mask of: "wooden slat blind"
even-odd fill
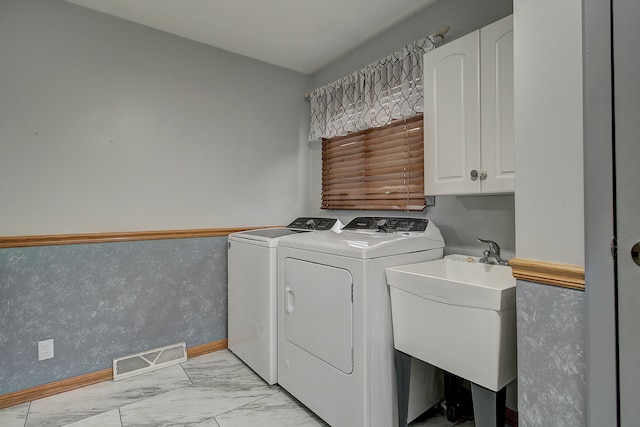
[[[396,120],[384,127],[367,130],[329,139],[322,139],[322,209],[395,210],[421,210],[425,209],[424,179],[423,116],[420,114],[404,120]]]

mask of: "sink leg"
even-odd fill
[[[506,391],[506,386],[499,391],[495,392],[471,382],[471,387],[474,413],[475,423],[476,427],[503,427],[505,424],[505,413]]]
[[[471,393],[463,385],[464,379],[452,373],[445,371],[443,375],[444,379],[444,390],[447,413],[447,420],[454,423],[472,412],[472,402]]]
[[[411,373],[412,357],[398,350],[395,350],[396,381],[397,385],[398,427],[407,427],[408,423],[408,409],[409,401],[410,379]]]

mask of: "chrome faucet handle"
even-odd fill
[[[504,265],[508,265],[507,261],[503,260],[500,255],[500,247],[495,241],[485,239],[477,238],[477,241],[481,243],[485,243],[489,245],[489,249],[483,251],[483,258],[478,262],[485,263],[489,263],[491,257],[499,264]]]
[[[495,242],[494,241],[485,239],[477,238],[477,242],[489,244],[489,251],[495,254],[499,255],[500,253],[500,246]]]

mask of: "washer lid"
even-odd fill
[[[280,238],[292,235],[314,231],[338,230],[342,227],[342,223],[336,218],[320,217],[299,217],[285,227],[277,227],[248,230],[229,234],[229,240],[242,241],[272,247],[277,246]]]
[[[394,233],[382,232],[356,231],[344,229],[340,231],[335,231],[320,233],[308,233],[303,235],[293,236],[280,240],[279,246],[306,250],[360,259],[369,259],[408,253],[434,249],[440,249],[444,247],[444,242],[439,230],[430,220],[423,232],[418,233],[410,231]]]

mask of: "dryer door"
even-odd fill
[[[291,258],[286,258],[283,265],[284,301],[284,333],[287,340],[325,362],[347,374],[353,373],[353,324],[352,277],[348,270],[309,262]]]

